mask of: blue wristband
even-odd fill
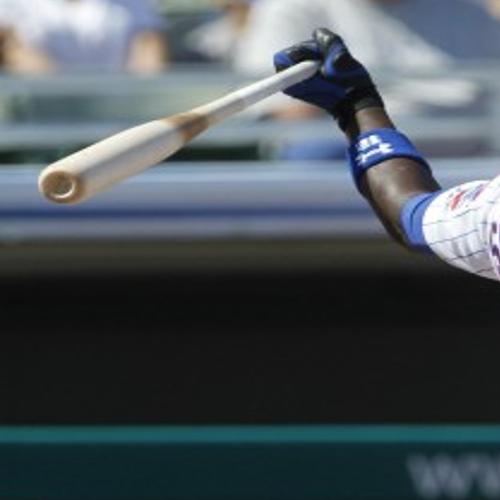
[[[395,129],[382,128],[372,130],[359,135],[348,150],[348,156],[352,174],[358,190],[360,190],[360,181],[365,171],[387,160],[395,158],[408,158],[413,160],[430,170],[430,168],[426,161],[407,137],[403,134]]]

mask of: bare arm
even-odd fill
[[[367,199],[391,236],[401,243],[411,248],[420,247],[419,233],[413,230],[412,222],[418,219],[412,205],[406,203],[418,194],[432,193],[440,189],[425,161],[407,138],[396,130],[384,107],[383,101],[365,67],[352,56],[341,37],[325,28],[321,28],[314,31],[312,40],[299,43],[275,54],[274,62],[278,71],[305,60],[315,59],[323,62],[320,72],[312,78],[286,90],[285,94],[323,109],[334,117],[352,145],[349,151],[351,168],[358,188]],[[409,221],[409,227],[403,227],[402,217],[406,226]],[[425,208],[425,202],[419,208]]]
[[[449,264],[480,276],[495,279],[500,279],[499,255],[500,176],[491,181],[475,181],[456,186],[443,192],[431,173],[430,166],[407,137],[397,130],[385,110],[383,101],[365,67],[352,56],[341,38],[327,29],[321,28],[314,31],[313,38],[290,47],[275,54],[274,61],[278,71],[305,60],[318,60],[322,62],[320,72],[312,78],[285,91],[288,95],[323,109],[334,117],[350,143],[348,151],[349,165],[357,188],[369,202],[391,236],[398,242],[410,249],[436,255]]]
[[[38,49],[24,44],[19,38],[14,31],[9,30],[5,34],[5,39],[3,45],[3,60],[6,70],[12,73],[19,74],[40,74],[49,73],[55,70],[56,65],[49,55]]]
[[[129,51],[129,56],[127,66],[131,72],[141,74],[149,74],[161,72],[167,67],[169,60],[169,50],[167,41],[161,33],[153,31],[145,31],[135,36],[131,43]]]
[[[389,234],[400,243],[406,245],[406,240],[400,222],[401,211],[406,202],[412,197],[419,194],[438,191],[440,187],[429,171],[420,164],[410,159],[404,158],[394,158],[386,161],[368,170],[364,175],[361,182],[361,192],[368,200]],[[349,141],[354,141],[358,134],[379,128],[394,128],[394,125],[384,109],[380,107],[373,107],[363,109],[357,112],[346,130],[346,135]]]

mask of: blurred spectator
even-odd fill
[[[500,19],[500,1],[498,0],[483,0],[487,9],[491,16]]]
[[[500,2],[496,0],[401,0],[383,7],[387,12],[400,22],[411,27],[414,32],[455,60],[461,61],[472,60],[495,60],[500,58]],[[473,43],[470,42],[473,34]]]
[[[319,26],[327,27],[343,36],[355,55],[370,69],[389,69],[396,73],[436,70],[442,73],[454,59],[455,53],[444,43],[437,43],[446,38],[449,30],[461,35],[451,46],[474,46],[464,34],[469,32],[466,25],[473,18],[477,29],[489,22],[482,5],[475,5],[466,0],[258,0],[253,3],[242,38],[239,42],[235,68],[248,73],[269,73],[272,69],[272,53],[301,40],[310,38],[312,31]],[[401,86],[388,96],[388,105],[393,110],[402,111],[406,108],[425,106],[427,97],[432,95],[440,83],[435,81],[436,88],[415,88],[419,82],[412,78],[412,87]],[[318,157],[331,158],[343,151],[343,145],[335,145],[330,141],[324,145],[316,144],[312,147],[306,140],[298,144],[289,144],[278,154],[285,158],[305,159],[311,157],[311,151]],[[276,99],[268,103],[267,115],[281,119],[307,119],[318,115],[318,111],[307,105],[295,102]],[[467,102],[476,97],[474,89],[465,96],[460,81],[448,81],[446,87],[450,94],[457,94],[456,102]],[[435,29],[435,37],[431,36],[430,26]],[[455,22],[461,27],[455,29]]]
[[[238,46],[238,55],[235,59],[235,68],[241,72],[250,73],[269,73],[272,69],[272,54],[284,47],[291,45],[298,40],[310,38],[312,31],[319,26],[325,26],[339,33],[346,39],[354,54],[370,68],[389,68],[397,70],[431,69],[440,68],[449,62],[448,56],[416,33],[413,29],[391,15],[387,9],[406,0],[301,0],[260,0],[253,2],[251,11],[248,16],[247,25]],[[318,110],[304,104],[277,98],[267,102],[267,114],[279,119],[306,119],[318,115]]]
[[[209,60],[228,63],[233,67],[237,67],[241,55],[242,45],[246,39],[246,32],[251,13],[252,3],[256,0],[213,0],[214,6],[220,11],[221,15],[214,20],[203,25],[192,33],[189,37],[189,45],[198,53]]]
[[[163,20],[145,0],[0,0],[0,26],[5,34],[2,59],[6,70],[18,73],[37,73],[55,70],[80,69],[105,70],[115,71],[124,70],[139,73],[150,73],[159,71],[164,68],[168,58],[168,49],[163,32],[164,26]]]
[[[260,0],[254,2],[255,6],[249,18],[244,40],[239,42],[240,47],[245,47],[246,57],[240,60],[240,70],[252,72],[261,72],[270,70],[271,54],[297,40],[309,38],[312,30],[319,26],[327,26],[342,35],[358,58],[371,68],[383,67],[398,70],[429,69],[440,68],[445,61],[473,59],[500,59],[500,0],[286,0]],[[469,33],[474,33],[474,43],[470,43]]]
[[[354,53],[367,67],[395,67],[399,69],[428,69],[442,66],[448,59],[445,53],[418,35],[411,24],[408,25],[391,15],[390,9],[397,3],[419,3],[412,0],[286,0],[260,0],[255,3],[249,19],[244,42],[246,56],[239,60],[239,69],[252,72],[260,72],[269,71],[273,53],[297,41],[309,38],[316,27],[325,26],[337,32],[344,37]]]
[[[450,60],[446,54],[426,41],[402,22],[392,16],[385,8],[406,0],[226,0],[223,5],[226,15],[197,33],[197,46],[230,62],[235,70],[247,74],[265,74],[272,71],[272,54],[296,41],[309,38],[313,30],[319,26],[326,26],[343,35],[358,58],[370,68],[390,67],[398,70],[440,68]],[[279,119],[302,119],[317,115],[316,109],[298,102],[291,103],[283,98],[277,98],[269,100],[260,111]],[[214,48],[220,45],[221,49],[214,53]]]

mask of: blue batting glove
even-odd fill
[[[307,60],[323,61],[320,71],[314,76],[287,89],[284,93],[288,95],[319,107],[331,114],[338,120],[341,127],[345,128],[350,119],[356,111],[368,107],[383,106],[382,100],[376,89],[368,72],[350,53],[341,37],[327,29],[321,28],[314,31],[312,39],[293,46],[275,54],[274,61],[277,72]]]

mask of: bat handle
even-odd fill
[[[300,63],[229,94],[221,98],[199,107],[193,110],[196,114],[209,117],[210,124],[217,123],[230,117],[273,95],[282,91],[315,75],[321,66],[321,62],[317,61],[305,61]]]

